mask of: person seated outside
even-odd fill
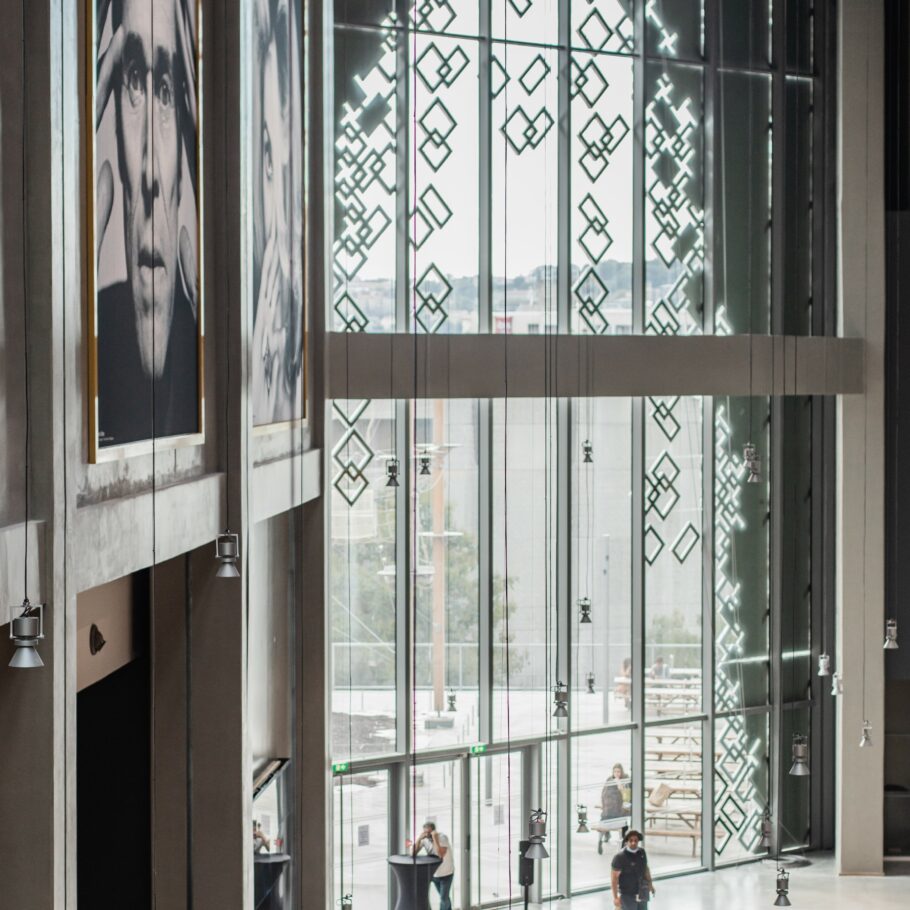
[[[665,679],[669,677],[669,668],[664,660],[663,656],[657,656],[650,670],[650,675],[652,679]]]
[[[606,822],[618,819],[624,819],[628,817],[631,803],[631,792],[630,781],[621,763],[616,763],[612,769],[611,776],[604,784],[601,795],[601,822]],[[602,855],[604,841],[609,842],[612,833],[609,825],[602,825],[598,828],[606,829],[599,831],[598,848],[598,854]]]

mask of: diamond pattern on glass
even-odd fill
[[[337,401],[333,403],[333,411],[341,424],[342,432],[332,451],[332,458],[336,469],[332,482],[333,486],[347,502],[349,506],[353,506],[370,484],[364,473],[375,454],[357,429],[357,422],[364,413],[369,404],[369,400],[362,400],[347,410],[342,403]]]
[[[609,328],[609,323],[601,308],[602,304],[606,301],[609,292],[602,280],[593,268],[587,267],[573,289],[573,293],[578,302],[579,314],[593,334],[603,334]]]
[[[416,60],[415,67],[421,81],[429,91],[435,92],[442,86],[451,87],[468,64],[468,56],[461,47],[456,45],[447,56],[435,43],[430,43],[423,50]]]
[[[421,328],[428,333],[435,333],[446,320],[447,314],[444,305],[452,290],[451,284],[435,265],[431,265],[423,273],[417,283],[415,288],[418,301],[415,317]]]
[[[519,77],[519,82],[527,94],[531,95],[541,84],[550,72],[550,67],[541,54],[537,54]]]
[[[535,149],[543,140],[554,122],[548,111],[543,107],[531,117],[519,104],[509,116],[501,129],[513,151],[517,154],[521,154],[528,148]]]
[[[674,413],[674,408],[679,401],[679,397],[671,398],[657,398],[649,397],[649,402],[652,406],[651,419],[660,429],[667,440],[672,442],[681,430],[681,426]]]
[[[584,148],[579,163],[592,182],[596,181],[607,167],[611,156],[629,132],[628,123],[618,114],[608,126],[598,114],[593,114],[578,134]]]
[[[433,32],[445,32],[457,18],[456,13],[451,4],[446,0],[417,0],[414,5],[412,17],[412,21],[417,28]]]
[[[578,58],[573,58],[571,66],[571,98],[582,97],[589,108],[593,108],[607,90],[609,86],[608,82],[599,68],[593,60],[589,60],[583,64],[578,62]]]
[[[418,120],[424,138],[419,145],[419,149],[424,159],[434,172],[438,172],[453,151],[447,141],[455,128],[456,121],[441,100],[435,99]]]
[[[671,548],[673,554],[680,564],[684,563],[700,539],[699,533],[690,521],[680,533],[674,542]]]

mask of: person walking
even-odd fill
[[[450,895],[454,877],[454,860],[449,839],[446,835],[437,831],[435,823],[431,821],[426,821],[420,836],[414,845],[413,852],[415,856],[423,849],[427,855],[438,857],[441,861],[434,873],[432,881],[440,897],[439,910],[452,910]]]
[[[614,906],[623,910],[634,910],[638,904],[647,902],[655,892],[645,851],[641,846],[642,836],[637,830],[628,830],[623,841],[623,848],[612,860],[611,880]]]

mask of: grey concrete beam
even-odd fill
[[[329,398],[490,398],[511,397],[547,397],[671,395],[763,395],[858,394],[863,391],[864,348],[862,339],[756,335],[679,337],[631,336],[439,335],[329,333]]]
[[[69,543],[78,550],[74,555],[74,572],[77,591],[85,590],[153,565],[153,537],[155,561],[161,562],[213,541],[223,528],[224,475],[219,473],[127,497],[80,508],[76,511],[75,528]]]
[[[256,465],[252,473],[251,519],[254,524],[311,501],[321,495],[322,454],[317,448],[303,453]]]

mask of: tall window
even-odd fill
[[[656,872],[694,870],[762,854],[761,819],[782,798],[781,846],[805,842],[810,808],[805,783],[779,772],[793,733],[808,732],[814,701],[811,677],[812,444],[818,401],[745,396],[733,395],[566,399],[335,401],[332,412],[333,757],[350,762],[335,789],[380,787],[389,812],[383,849],[399,853],[424,816],[447,828],[456,856],[455,906],[505,900],[530,808],[550,811],[550,858],[539,879],[540,896],[607,886],[608,862],[624,823],[643,826]],[[824,332],[824,176],[821,86],[826,14],[811,0],[790,0],[783,23],[769,0],[380,0],[369,4],[334,0],[334,154],[335,226],[330,328],[343,332],[716,335]],[[338,880],[385,881],[356,840],[357,798],[336,830]],[[747,483],[742,447],[755,443],[765,460],[758,483]],[[553,718],[555,688],[568,692],[568,718]],[[593,364],[575,364],[583,391]]]

